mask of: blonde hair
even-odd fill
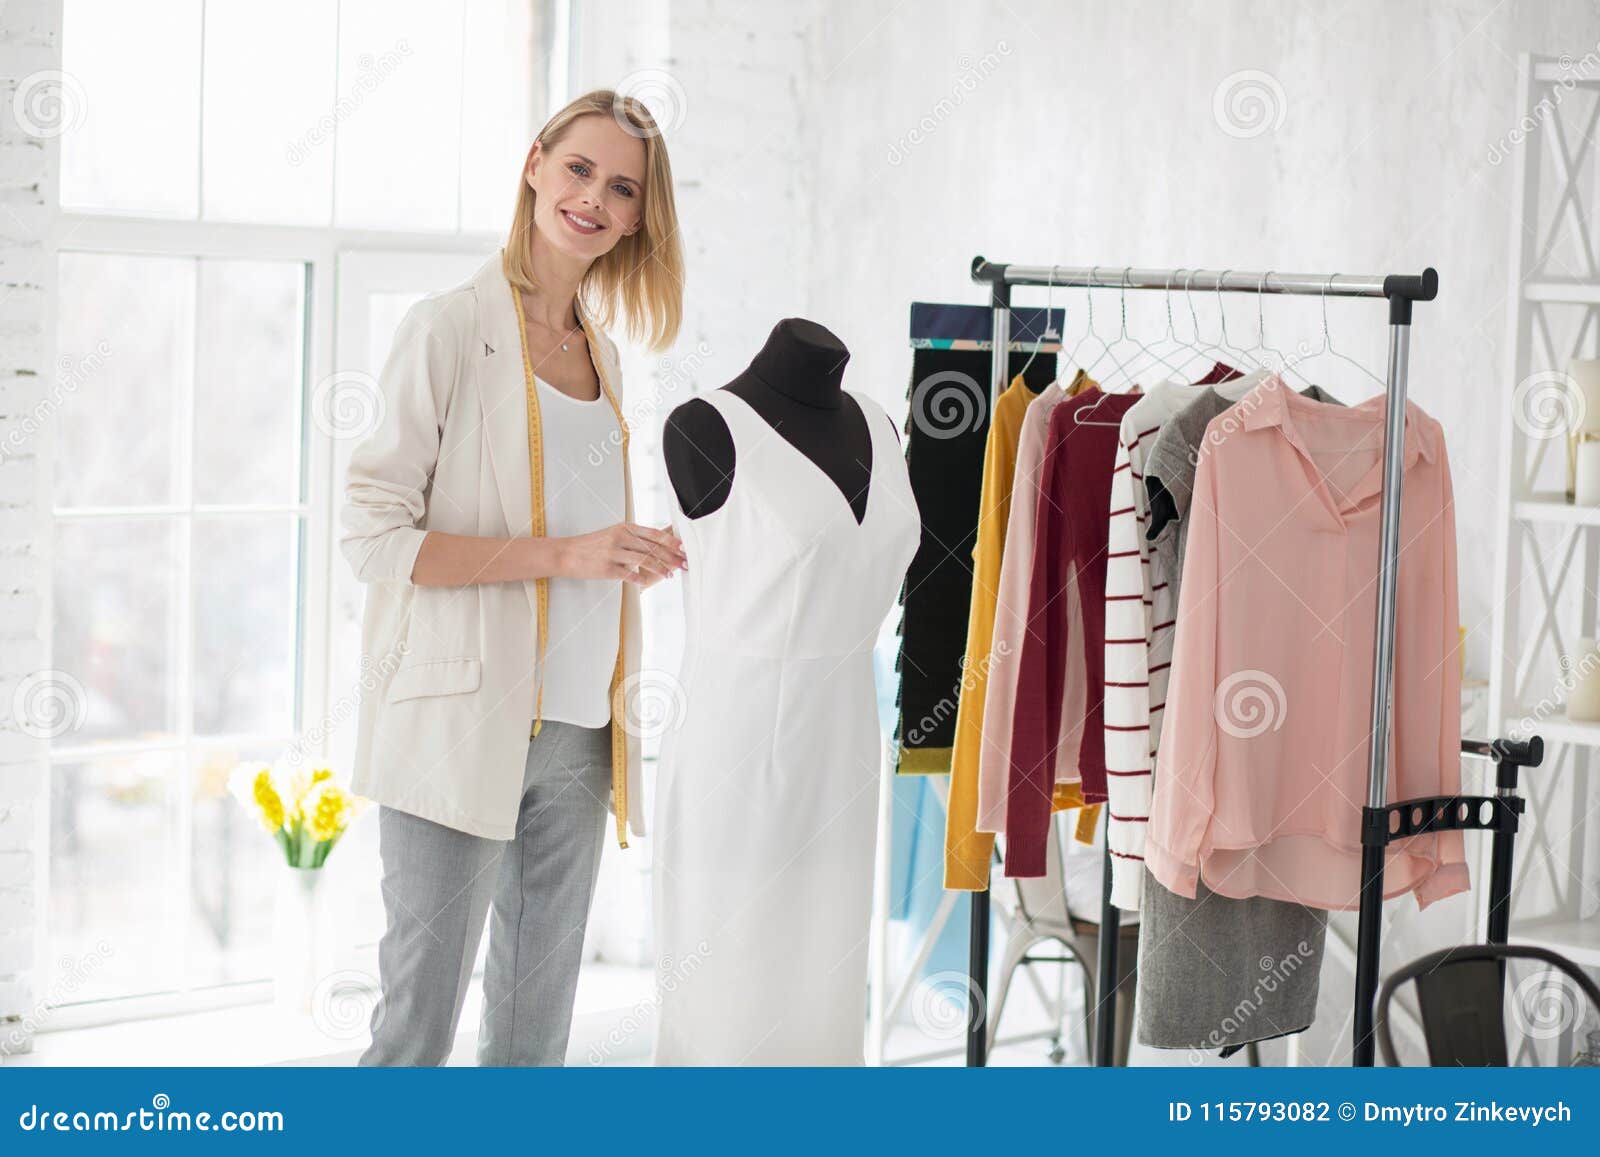
[[[593,115],[612,116],[623,129],[641,138],[646,148],[641,228],[593,263],[578,287],[579,306],[602,328],[610,327],[620,312],[629,336],[657,350],[671,346],[681,327],[684,262],[679,238],[671,169],[666,147],[653,117],[641,100],[598,89],[576,99],[552,116],[535,138],[547,153],[578,118]],[[536,289],[531,260],[536,195],[527,180],[519,174],[519,190],[502,264],[508,282],[522,290]]]

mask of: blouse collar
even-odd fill
[[[1260,383],[1238,403],[1241,424],[1247,429],[1281,428],[1289,439],[1308,452],[1300,427],[1326,418],[1337,421],[1363,420],[1381,425],[1387,410],[1387,398],[1381,394],[1349,408],[1306,398],[1286,383],[1280,374],[1274,373]],[[1438,424],[1414,403],[1407,400],[1406,408],[1404,466],[1409,469],[1419,457],[1430,463],[1437,461],[1441,434]]]

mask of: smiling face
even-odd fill
[[[572,122],[558,141],[534,145],[525,168],[525,179],[535,194],[534,223],[542,241],[574,259],[591,262],[609,252],[622,238],[638,231],[642,223],[646,153],[644,140],[624,130],[612,117],[588,114]]]

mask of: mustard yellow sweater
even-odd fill
[[[947,815],[944,887],[953,890],[982,890],[987,887],[995,835],[975,830],[978,799],[979,755],[983,741],[981,729],[1004,543],[1010,511],[1018,443],[1023,417],[1034,396],[1019,374],[996,402],[986,442],[977,534],[973,555],[973,581],[965,659],[952,754]],[[1091,842],[1099,807],[1084,807],[1079,784],[1056,784],[1052,804],[1053,811],[1081,808],[1075,834],[1081,842]]]

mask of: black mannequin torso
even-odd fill
[[[847,500],[858,523],[864,519],[872,470],[872,445],[868,420],[857,401],[842,388],[842,374],[850,354],[839,339],[824,327],[804,319],[790,318],[780,321],[748,368],[723,388],[751,406],[774,432],[803,454],[836,485]],[[675,408],[667,417],[663,435],[663,451],[670,481],[686,516],[697,519],[720,508],[732,490],[736,465],[733,440],[723,416],[714,405],[697,397]]]

